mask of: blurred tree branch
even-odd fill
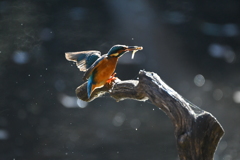
[[[102,88],[96,89],[93,93],[90,99],[87,98],[87,89],[86,91],[87,81],[76,89],[76,93],[79,99],[86,101],[91,101],[109,91],[110,96],[117,101],[128,99],[132,99],[140,101],[144,101],[149,99],[152,103],[164,111],[171,120],[175,128],[175,132],[174,130],[177,146],[178,152],[180,160],[209,160],[213,159],[214,153],[219,142],[224,133],[224,131],[220,124],[214,116],[207,112],[199,108],[190,102],[185,99],[175,91],[162,81],[158,75],[152,72],[148,72],[141,70],[139,73],[139,80],[132,80],[122,81],[117,79],[114,84],[106,85]]]

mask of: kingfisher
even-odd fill
[[[116,73],[114,73],[115,71],[118,60],[121,56],[130,51],[134,51],[132,53],[132,59],[133,59],[135,52],[139,50],[142,50],[144,48],[141,46],[134,46],[118,45],[114,45],[108,52],[108,53],[101,56],[101,52],[96,50],[83,51],[77,52],[69,52],[65,53],[65,58],[69,61],[74,61],[79,69],[81,71],[85,72],[83,78],[84,81],[88,80],[87,85],[87,92],[88,98],[90,98],[92,93],[95,89],[103,87],[106,83],[110,83],[116,79],[116,77],[114,77]]]

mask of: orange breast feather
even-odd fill
[[[94,86],[95,88],[102,87],[114,72],[115,70],[118,58],[114,57],[109,58],[111,59],[104,59],[100,62],[99,63],[96,67],[94,73],[95,71],[94,80]]]

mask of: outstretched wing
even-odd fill
[[[69,52],[65,53],[65,56],[68,61],[72,61],[76,62],[77,67],[82,71],[86,72],[91,65],[99,58],[101,57],[101,52],[99,51],[92,50],[90,51],[72,52]]]

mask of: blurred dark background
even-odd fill
[[[140,69],[155,72],[170,86],[183,96],[195,104],[214,115],[222,125],[226,132],[218,147],[215,157],[216,160],[231,160],[240,159],[240,75],[239,71],[240,63],[240,0],[199,1],[181,0],[80,0],[76,1],[54,0],[7,0],[0,2],[0,86],[1,93],[0,106],[0,160],[71,160],[75,159],[96,160],[154,160],[158,159],[173,160],[178,160],[172,124],[166,115],[156,107],[148,102],[139,102],[131,100],[116,102],[107,95],[90,103],[86,103],[78,100],[75,95],[75,88],[83,83],[82,74],[73,63],[67,61],[64,56],[65,52],[89,50],[99,50],[105,54],[114,44],[136,45],[143,46],[144,50],[136,53],[135,58],[131,60],[131,54],[124,55],[120,60],[116,71],[119,78],[123,80],[130,79],[136,79]]]

